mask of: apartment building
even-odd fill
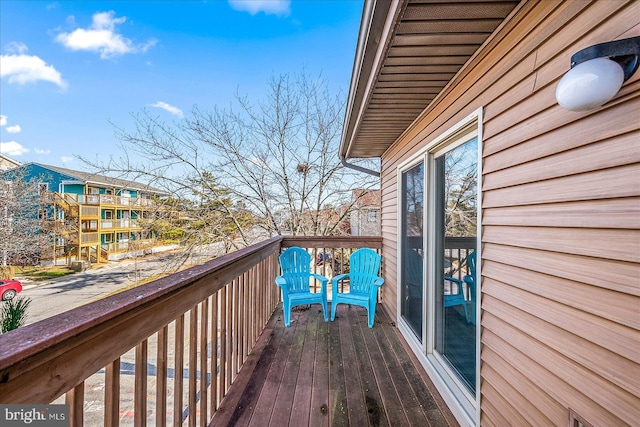
[[[44,201],[41,216],[45,225],[53,234],[52,258],[58,262],[63,259],[67,262],[83,260],[94,262],[119,259],[141,252],[150,251],[162,246],[152,231],[143,226],[159,214],[159,200],[168,196],[167,192],[141,183],[43,164],[29,163],[21,167],[26,180],[37,179],[40,183],[40,190]]]

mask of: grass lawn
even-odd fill
[[[64,276],[75,273],[76,272],[65,266],[55,266],[49,267],[36,266],[32,267],[26,267],[22,268],[18,267],[14,267],[15,274],[33,281],[41,281]]]

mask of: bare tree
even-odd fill
[[[342,95],[332,95],[324,81],[303,73],[296,76],[282,75],[272,77],[268,83],[266,96],[261,102],[253,103],[245,96],[236,95],[236,103],[228,109],[214,108],[210,111],[194,106],[189,116],[179,122],[167,123],[145,110],[133,116],[134,128],[130,130],[115,126],[124,156],[106,163],[83,160],[101,171],[126,175],[128,179],[143,179],[148,183],[170,191],[176,200],[188,200],[182,217],[194,219],[181,229],[192,234],[191,241],[200,243],[223,238],[227,247],[250,244],[257,239],[280,234],[309,235],[340,234],[354,203],[351,196],[351,188],[370,188],[376,184],[376,179],[344,168],[340,163],[337,154],[344,110]]]
[[[39,180],[35,179],[26,179],[22,171],[16,169],[3,173],[0,177],[0,236],[1,264],[5,267],[10,264],[23,267],[27,265],[37,265],[44,252],[49,250],[51,246],[51,236],[43,226],[43,219],[47,213],[43,202]]]
[[[444,222],[445,234],[452,237],[475,236],[477,224],[477,143],[475,139],[447,153],[443,158],[444,178]]]

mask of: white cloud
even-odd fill
[[[24,84],[36,82],[40,80],[51,82],[63,88],[68,84],[62,79],[60,72],[37,56],[25,54],[27,47],[21,43],[11,43],[7,48],[8,54],[4,55],[0,55],[0,78],[8,77],[8,83]]]
[[[69,163],[73,161],[75,159],[72,157],[67,156],[63,156],[60,158],[63,164]]]
[[[102,59],[106,59],[115,57],[129,53],[134,53],[145,52],[158,42],[152,39],[142,44],[135,44],[132,40],[125,37],[118,33],[115,26],[126,22],[126,17],[114,18],[115,11],[109,11],[107,12],[100,12],[93,15],[93,21],[88,29],[79,28],[69,33],[61,33],[56,36],[56,41],[73,50],[99,52]]]
[[[272,14],[278,16],[286,16],[290,14],[290,8],[291,0],[229,0],[229,3],[232,8],[239,11],[246,11],[255,16],[258,12],[263,12],[267,15]]]
[[[181,118],[185,117],[184,116],[183,112],[178,108],[176,107],[161,101],[159,101],[150,105],[153,107],[160,108],[165,110],[168,112]]]
[[[10,133],[18,133],[22,130],[20,126],[19,125],[15,125],[13,126],[8,126],[6,127],[6,131]],[[7,125],[8,121],[8,117],[4,115],[0,115],[0,127],[3,127]]]
[[[36,154],[40,154],[41,155],[46,154],[50,154],[51,151],[50,150],[46,150],[35,148],[34,150]]]
[[[11,42],[6,45],[5,49],[8,54],[17,54],[17,55],[26,53],[28,49],[28,48],[25,43],[19,42]]]
[[[8,142],[0,142],[0,152],[7,155],[12,156],[19,156],[28,153],[30,150],[23,146],[19,143],[15,141],[10,141]]]

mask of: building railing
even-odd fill
[[[116,220],[111,219],[107,220],[101,220],[101,229],[128,228],[140,228],[137,219],[118,219]]]
[[[282,248],[296,245],[318,252],[336,254],[363,246],[381,249],[381,238],[290,238],[277,237],[185,270],[27,326],[0,336],[0,403],[67,403],[70,408],[70,425],[117,425],[123,413],[132,414],[135,425],[144,425],[154,417],[156,425],[180,425],[187,420],[190,425],[208,425],[280,300],[280,292],[273,282],[279,273],[278,256]],[[96,415],[83,408],[102,408],[98,420],[88,418]]]
[[[152,199],[137,197],[116,196],[107,194],[75,194],[65,193],[62,198],[69,204],[91,205],[94,206],[105,205],[112,206],[135,207],[156,207],[156,202]],[[55,200],[53,196],[45,196],[45,201],[53,201]]]
[[[100,242],[100,238],[99,233],[95,232],[90,232],[92,233],[81,233],[80,238],[80,244],[98,243]]]
[[[470,254],[477,249],[477,239],[475,235],[471,237],[445,237],[445,275],[456,278],[460,281],[466,275],[471,273],[469,266],[467,264],[467,259]]]
[[[82,217],[99,217],[100,215],[100,211],[99,207],[81,205],[80,208],[80,213]]]

